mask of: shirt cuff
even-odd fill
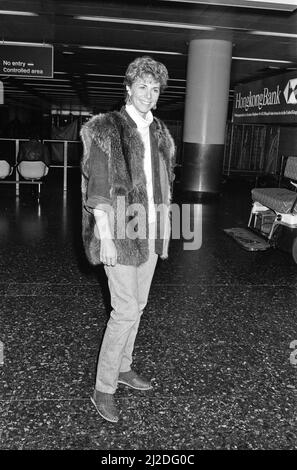
[[[93,213],[94,209],[97,209],[102,210],[108,213],[112,210],[111,201],[105,197],[95,196],[90,197],[92,198],[88,198],[85,205],[87,210],[88,210]]]

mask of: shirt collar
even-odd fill
[[[126,104],[125,108],[130,117],[131,117],[139,128],[146,128],[150,126],[150,125],[153,121],[153,116],[150,110],[144,119],[138,112],[133,105],[129,104],[131,105]]]
[[[137,126],[135,122],[131,117],[126,110],[125,106],[122,106],[120,110],[120,112],[125,118],[128,122],[131,127],[137,128]],[[151,130],[154,131],[156,130],[156,124],[155,117],[150,127]]]

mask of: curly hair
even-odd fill
[[[155,60],[148,56],[142,56],[144,57],[139,57],[129,64],[125,74],[124,85],[131,86],[136,79],[145,75],[149,74],[153,76],[154,80],[160,84],[160,91],[162,92],[166,88],[168,79],[168,72],[166,66],[162,63]]]

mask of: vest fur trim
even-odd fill
[[[126,208],[131,204],[141,204],[148,214],[148,205],[145,174],[143,165],[144,155],[144,145],[141,137],[136,127],[130,125],[126,116],[119,112],[115,111],[109,113],[96,115],[92,118],[82,127],[81,134],[84,148],[84,152],[81,164],[82,176],[81,184],[83,209],[82,228],[82,235],[87,258],[91,264],[100,264],[100,241],[95,229],[95,220],[92,212],[86,208],[86,198],[89,175],[89,163],[90,149],[93,142],[103,153],[108,162],[108,173],[111,205],[116,215],[117,211],[117,196],[124,196]],[[174,177],[174,164],[175,148],[173,140],[165,124],[155,117],[152,126],[153,134],[157,142],[159,158],[165,163],[166,173],[161,182],[163,198],[163,203],[169,205],[171,201],[171,183]],[[115,237],[114,241],[117,249],[118,262],[121,264],[138,266],[148,259],[148,240],[139,238],[133,239],[128,238],[120,239]],[[114,233],[117,233],[117,217],[115,217]],[[163,257],[167,257],[167,248],[166,250]]]

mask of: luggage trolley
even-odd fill
[[[248,223],[248,227],[260,232],[260,234],[266,238],[271,246],[280,248],[291,253],[296,264],[297,264],[297,194],[296,190],[297,186],[297,157],[290,155],[287,159],[283,177],[289,180],[294,189],[288,189],[283,187],[263,188],[254,188],[251,192],[253,203]]]

